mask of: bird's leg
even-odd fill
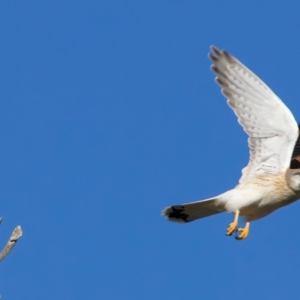
[[[231,223],[229,225],[227,229],[226,235],[229,236],[231,236],[235,231],[237,227],[238,223],[239,212],[238,209],[235,213],[234,221]]]
[[[250,222],[246,222],[246,224],[244,228],[238,228],[236,231],[236,233],[240,232],[239,236],[238,234],[234,237],[238,240],[240,240],[244,239],[248,236],[249,232]]]

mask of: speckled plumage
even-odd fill
[[[300,158],[296,148],[293,153],[299,134],[298,126],[291,112],[266,84],[235,58],[226,52],[212,46],[209,56],[213,62],[212,69],[217,76],[215,81],[221,86],[223,95],[227,98],[227,102],[237,116],[239,122],[249,137],[248,142],[250,150],[250,157],[248,165],[242,171],[242,177],[236,187],[218,196],[205,200],[179,205],[175,205],[164,209],[162,213],[169,220],[181,223],[188,222],[225,211],[244,216],[247,222],[259,219],[279,208],[287,205],[300,198]],[[294,159],[291,164],[292,154]]]

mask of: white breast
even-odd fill
[[[293,201],[299,197],[289,188],[286,182],[284,174],[271,174],[254,178],[250,181],[244,182],[233,189],[225,193],[220,196],[220,202],[224,205],[226,210],[233,213],[237,210],[244,210],[250,207],[259,209],[264,207],[265,208],[268,206],[273,207],[274,205],[279,207],[287,204],[287,202]],[[278,204],[282,202],[282,205]]]

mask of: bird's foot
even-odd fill
[[[239,228],[236,230],[236,234],[235,238],[238,240],[240,240],[244,239],[248,236],[249,232],[249,223],[247,222],[246,226],[243,228]],[[239,233],[241,234],[238,234]]]
[[[236,230],[238,223],[239,222],[235,221],[231,223],[230,223],[227,229],[226,236],[231,236]]]

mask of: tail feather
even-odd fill
[[[171,206],[166,208],[162,211],[162,215],[166,216],[167,220],[180,223],[185,223],[189,222],[223,212],[224,208],[220,206],[218,202],[218,198],[212,198],[204,200],[185,204]]]

